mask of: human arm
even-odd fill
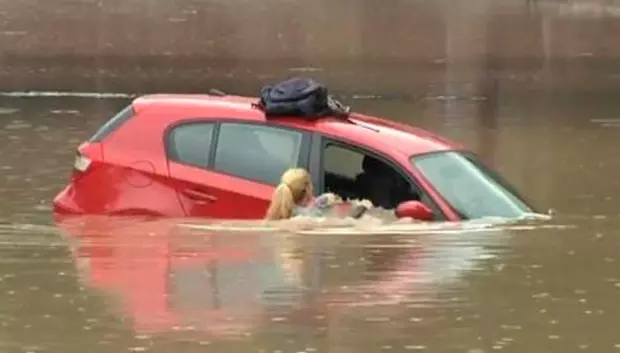
[[[351,208],[350,208],[348,216],[357,219],[361,218],[368,210],[374,207],[372,203],[369,200],[365,199],[360,201],[356,200],[351,202]]]

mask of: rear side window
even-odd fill
[[[168,159],[185,164],[193,165],[206,168],[208,164],[215,124],[211,123],[189,123],[175,127],[169,135],[168,140],[167,151]]]
[[[278,184],[282,173],[287,169],[298,165],[302,141],[302,132],[276,127],[238,123],[221,123],[215,155],[214,168],[219,171],[247,179],[274,185]]]
[[[132,118],[135,114],[135,112],[132,105],[130,104],[123,109],[114,116],[107,122],[90,138],[89,142],[101,142],[108,136],[119,128],[126,122]]]

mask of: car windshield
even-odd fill
[[[444,198],[457,210],[463,219],[472,219],[488,217],[496,217],[517,218],[529,212],[533,212],[508,184],[481,163],[472,155],[454,151],[441,152],[411,157],[412,163]]]

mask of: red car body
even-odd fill
[[[230,96],[160,94],[139,97],[105,124],[94,136],[79,146],[72,174],[68,184],[55,198],[53,203],[56,214],[76,214],[142,215],[172,217],[205,217],[217,219],[258,219],[264,216],[279,176],[288,166],[297,165],[311,171],[315,192],[332,191],[354,197],[367,191],[359,175],[346,178],[326,172],[324,164],[328,147],[363,153],[383,162],[415,191],[416,199],[430,209],[434,220],[454,221],[486,215],[485,211],[467,213],[468,203],[475,195],[463,201],[450,188],[460,182],[467,183],[474,179],[468,174],[453,183],[440,178],[451,165],[440,161],[429,167],[426,174],[412,162],[416,156],[431,156],[436,154],[455,153],[452,157],[461,162],[460,152],[469,153],[459,145],[422,129],[374,117],[353,113],[346,119],[332,117],[310,120],[298,117],[267,118],[254,104],[257,98]],[[476,171],[489,176],[480,182],[490,201],[506,203],[511,211],[528,212],[532,209],[503,181],[476,162]],[[501,201],[495,201],[493,191],[498,184],[501,189]],[[364,158],[363,167],[371,165]],[[435,183],[430,181],[429,176],[439,180]],[[498,207],[489,204],[488,210]]]

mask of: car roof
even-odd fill
[[[155,109],[159,112],[167,114],[176,120],[194,118],[221,118],[277,124],[339,137],[380,150],[396,151],[407,156],[445,150],[461,149],[462,147],[454,142],[423,129],[385,119],[353,112],[347,120],[331,117],[322,118],[314,121],[297,117],[290,117],[266,118],[263,112],[254,105],[259,101],[257,97],[232,96],[228,95],[222,96],[203,94],[152,94],[136,98],[133,103],[134,109],[138,112],[145,109]]]

